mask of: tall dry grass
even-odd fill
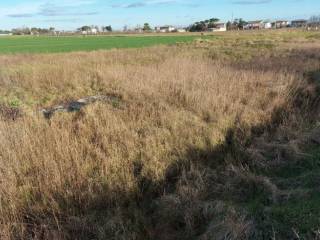
[[[234,199],[250,193],[237,193],[237,183],[228,180],[243,182],[244,186],[258,183],[269,191],[273,189],[265,181],[247,173],[238,174],[236,180],[232,178],[235,165],[244,159],[241,148],[249,146],[255,131],[266,133],[272,124],[281,129],[281,136],[297,134],[307,120],[295,112],[291,100],[300,88],[307,86],[303,72],[319,69],[319,56],[313,44],[295,45],[300,49],[291,49],[281,45],[277,51],[271,48],[268,58],[252,50],[251,59],[240,61],[225,55],[214,47],[208,50],[207,42],[196,46],[158,47],[136,50],[119,50],[64,54],[0,56],[0,87],[1,101],[8,106],[21,109],[23,116],[13,120],[3,115],[0,125],[0,239],[192,239],[197,236],[201,239],[216,239],[228,233],[232,239],[248,237],[254,224],[245,214],[238,212],[223,201],[231,191]],[[48,121],[39,114],[39,109],[86,96],[111,93],[121,96],[120,101],[113,104],[98,103],[89,106],[77,113],[60,113]],[[231,129],[236,129],[236,135],[231,138],[242,146],[233,149],[229,134]],[[273,114],[280,109],[290,115],[285,117]],[[224,170],[224,176],[218,175],[222,165]],[[292,125],[299,126],[293,130]]]

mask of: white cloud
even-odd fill
[[[52,16],[75,15],[91,15],[97,13],[93,11],[89,12],[83,12],[79,11],[80,7],[93,5],[96,2],[93,0],[58,0],[44,1],[41,0],[25,4],[18,4],[14,6],[8,7],[0,7],[0,17],[26,18],[36,16],[48,16],[52,17]]]
[[[186,6],[194,6],[199,4],[195,4],[194,1],[186,0],[139,0],[135,1],[137,2],[128,3],[124,3],[116,4],[112,5],[112,7],[117,8],[136,8],[154,5],[163,5],[178,4]]]

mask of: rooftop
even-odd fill
[[[256,20],[254,21],[249,21],[248,24],[256,24],[261,23],[264,21],[262,20]]]

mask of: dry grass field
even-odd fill
[[[320,58],[320,34],[315,32],[285,31],[226,33],[211,39],[199,39],[191,43],[136,49],[48,54],[30,54],[0,55],[0,240],[20,239],[118,239],[158,239],[162,240],[185,239],[320,239],[320,132],[319,128]],[[62,104],[85,97],[98,96],[113,96],[112,101],[90,104],[79,111],[55,113],[50,119],[45,119],[39,110]]]

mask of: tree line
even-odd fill
[[[203,32],[207,31],[212,28],[216,28],[218,23],[219,23],[220,19],[216,18],[212,18],[210,19],[205,20],[198,22],[196,22],[189,26],[188,29],[191,32]],[[241,29],[243,29],[247,22],[241,18],[237,19],[233,20],[235,21],[228,21],[226,25],[228,30]]]
[[[79,31],[89,31],[93,29],[97,29],[95,30],[99,31],[99,27],[97,26],[90,26],[84,25],[86,26],[83,26],[77,29]],[[111,25],[106,25],[108,26],[102,26],[101,29],[102,31],[107,32],[112,32],[113,30]]]
[[[211,28],[216,28],[218,23],[221,20],[217,18],[213,18],[205,20],[196,22],[192,24],[187,29],[191,32],[203,32],[207,31]],[[235,19],[226,23],[227,30],[243,30],[244,28],[248,23],[248,21],[247,21],[242,18],[237,18]],[[309,26],[320,26],[320,15],[318,16],[312,16],[309,20],[308,22]]]
[[[11,33],[15,35],[48,34],[55,33],[55,27],[45,28],[39,28],[33,27],[31,28],[25,27],[21,28],[15,28],[10,31],[6,30],[0,30],[0,34],[7,34]],[[185,29],[191,32],[203,32],[207,31],[212,28],[216,28],[218,23],[219,23],[220,19],[216,18],[211,18],[206,20],[195,22]],[[227,30],[241,30],[245,28],[243,27],[249,23],[241,18],[237,18],[232,21],[228,21],[226,24]],[[320,27],[320,15],[316,15],[311,17],[308,21],[308,26],[313,27]],[[85,31],[87,32],[96,29],[99,33],[99,26],[90,26],[86,25],[76,29],[79,31]],[[149,23],[144,23],[143,27],[139,29],[145,32],[149,32],[153,30]],[[112,32],[113,30],[112,25],[101,26],[101,30],[104,32]],[[127,31],[127,27],[125,26],[123,31]]]

